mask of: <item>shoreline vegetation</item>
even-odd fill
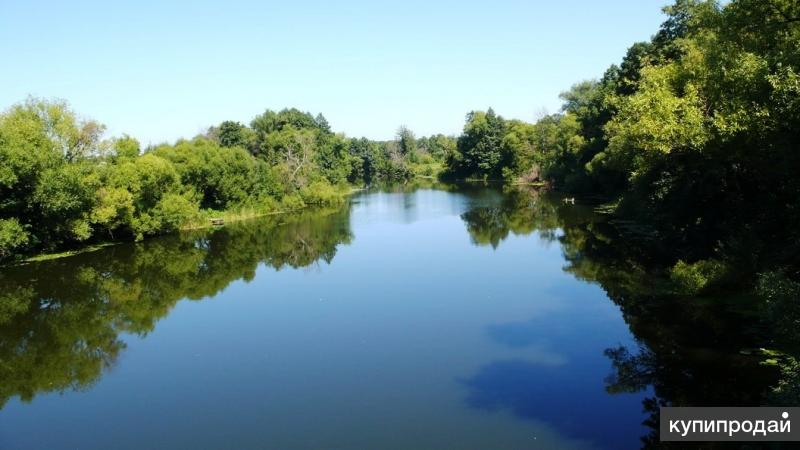
[[[275,216],[299,213],[315,205],[309,205],[296,209],[288,210],[284,209],[265,211],[254,208],[223,211],[206,211],[201,214],[202,218],[196,218],[178,228],[175,232],[187,232],[221,227],[233,223],[258,219],[268,216]],[[124,240],[99,242],[66,251],[33,254],[17,260],[0,264],[0,268],[15,265],[22,265],[34,262],[53,260],[96,251],[112,246],[131,242]],[[545,188],[548,184],[540,182],[510,182],[509,186],[524,188]],[[341,191],[342,203],[346,202],[346,198],[354,194],[364,191],[368,188],[358,188],[352,187],[345,191]],[[469,183],[499,183],[503,180],[467,179],[460,182]],[[437,183],[439,179],[435,176],[417,175],[415,179]],[[215,225],[211,219],[222,219],[223,225]]]
[[[197,218],[179,227],[176,231],[181,232],[193,231],[219,227],[225,225],[215,225],[211,219],[222,219],[223,223],[227,224],[257,219],[267,216],[299,213],[310,206],[305,206],[299,209],[263,211],[256,208],[222,211],[207,211],[202,214],[203,218]],[[100,242],[72,250],[57,252],[36,254],[17,261],[10,262],[5,265],[17,265],[62,258],[95,251],[111,246],[125,243],[129,241],[119,241]],[[364,190],[363,188],[351,188],[340,193],[343,198]],[[4,266],[0,263],[0,269]]]
[[[227,224],[257,219],[267,216],[295,214],[315,205],[306,205],[300,208],[292,209],[262,210],[255,208],[238,209],[223,211],[204,211],[196,218],[179,227],[176,232],[184,232],[216,228]],[[95,251],[112,246],[129,242],[124,240],[98,242],[66,251],[35,254],[13,261],[0,264],[0,268],[5,266],[25,264],[35,262],[57,259]],[[358,188],[353,187],[339,192],[344,203],[346,197],[365,190],[365,188]],[[223,220],[223,225],[215,225],[212,220],[219,219]],[[429,179],[434,179],[434,177],[419,176],[418,178]]]
[[[409,129],[401,127],[395,140],[382,142],[348,138],[332,132],[325,118],[296,110],[267,111],[253,119],[249,127],[229,120],[194,138],[143,148],[130,136],[101,140],[104,127],[95,121],[81,119],[64,101],[30,98],[0,114],[0,264],[42,258],[46,255],[67,254],[108,241],[137,241],[160,234],[205,227],[212,217],[229,221],[300,210],[308,206],[340,205],[353,190],[376,183],[404,182],[416,176],[438,178],[447,146],[455,146],[455,139],[441,135],[417,139]]]
[[[106,241],[134,241],[179,230],[219,215],[256,214],[341,203],[347,189],[384,183],[403,183],[415,177],[444,180],[502,180],[505,185],[552,188],[580,198],[608,198],[602,209],[618,223],[627,223],[631,240],[641,240],[650,265],[667,271],[686,295],[699,296],[772,289],[770,306],[800,327],[800,307],[789,312],[775,306],[800,291],[800,84],[800,3],[784,0],[733,0],[723,4],[713,1],[679,0],[664,9],[666,19],[649,41],[633,43],[620,63],[611,65],[598,79],[579,82],[562,94],[563,108],[532,123],[500,116],[491,109],[469,112],[461,135],[419,137],[402,125],[393,140],[377,141],[334,133],[324,116],[292,109],[266,110],[247,125],[232,121],[221,122],[195,138],[143,148],[129,135],[103,140],[103,125],[79,117],[63,102],[30,98],[0,114],[0,262],[12,262],[34,254],[72,250]]]

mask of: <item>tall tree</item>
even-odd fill
[[[486,112],[478,111],[471,112],[467,115],[466,122],[462,135],[457,140],[457,151],[460,156],[458,163],[457,171],[464,176],[493,177],[497,178],[501,175],[503,167],[507,166],[508,161],[504,161],[502,149],[502,141],[506,128],[505,120],[500,116],[496,115],[493,109],[489,108]]]

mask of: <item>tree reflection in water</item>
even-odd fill
[[[111,368],[125,347],[120,333],[147,335],[181,298],[198,300],[215,295],[235,280],[252,280],[259,263],[276,269],[304,267],[322,261],[330,263],[340,244],[347,244],[353,239],[349,226],[349,207],[339,209],[310,211],[284,216],[274,216],[233,224],[220,229],[195,231],[151,240],[137,244],[125,244],[71,257],[5,268],[0,273],[0,362],[0,407],[15,395],[28,402],[38,393],[87,388],[97,381],[105,370]]]
[[[766,300],[755,293],[730,293],[698,297],[678,294],[668,276],[668,265],[674,258],[667,243],[659,242],[648,230],[631,223],[618,223],[586,206],[566,204],[555,193],[518,189],[506,193],[501,204],[475,208],[461,215],[475,245],[498,247],[510,234],[524,235],[536,231],[542,239],[559,242],[567,264],[564,269],[579,279],[599,285],[621,310],[639,348],[616,347],[604,350],[612,365],[612,372],[606,379],[607,394],[648,391],[654,393],[642,403],[648,417],[644,423],[651,431],[641,439],[645,449],[670,446],[658,440],[659,406],[743,406],[791,403],[797,396],[798,366],[795,359],[783,352],[778,361],[767,359],[772,354],[759,349],[773,345],[777,342],[788,343],[784,349],[798,346],[796,336],[775,336],[781,328],[765,310]],[[519,380],[535,376],[540,381],[545,367],[522,365],[502,361],[488,364],[467,382],[472,392],[469,402],[476,407],[494,409],[502,406],[522,417],[546,419],[552,406],[542,400],[556,395],[541,386]],[[489,383],[491,374],[501,372],[504,383]],[[524,337],[509,335],[502,338],[518,343]],[[710,443],[701,448],[716,448],[716,444]]]

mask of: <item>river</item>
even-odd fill
[[[76,256],[0,269],[0,446],[4,449],[133,449],[154,448],[231,449],[399,449],[638,448],[652,441],[658,402],[720,404],[722,397],[736,404],[756,403],[770,376],[756,360],[740,351],[751,337],[740,328],[743,308],[721,311],[699,301],[689,312],[651,300],[651,279],[616,231],[619,227],[584,202],[566,203],[556,194],[478,186],[385,189],[358,193],[344,207],[264,218],[111,247]]]

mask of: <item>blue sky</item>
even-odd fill
[[[0,78],[0,105],[3,109],[30,96],[66,99],[78,113],[108,125],[108,135],[131,134],[146,144],[189,137],[224,119],[246,122],[266,108],[275,109],[292,106],[325,115],[334,129],[350,135],[389,140],[402,123],[420,135],[460,132],[466,112],[491,106],[502,116],[532,121],[543,111],[556,112],[560,105],[558,94],[579,80],[600,77],[607,66],[620,60],[631,43],[651,37],[663,19],[660,9],[669,0],[563,1],[424,1],[382,2],[361,0],[282,2],[220,1],[52,2],[4,0],[0,13],[0,54],[4,55]]]

